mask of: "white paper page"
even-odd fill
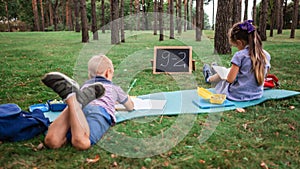
[[[217,73],[220,77],[221,79],[226,80],[229,72],[230,70],[230,68],[228,68],[220,66],[212,66],[213,68]]]
[[[164,109],[166,102],[166,100],[157,100],[147,99],[135,98],[131,98],[134,103],[134,108],[135,110],[139,110],[156,109],[160,109],[160,110]],[[125,108],[122,104],[119,104],[115,105],[116,110],[124,110]]]

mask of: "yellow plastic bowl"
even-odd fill
[[[213,94],[210,99],[210,103],[215,104],[223,104],[223,103],[226,99],[226,95],[222,94]]]
[[[199,96],[206,100],[209,100],[213,94],[211,92],[204,88],[200,87],[198,87],[197,91]]]

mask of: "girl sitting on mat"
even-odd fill
[[[240,101],[245,101],[257,99],[262,97],[263,93],[263,86],[265,77],[267,73],[271,66],[270,61],[271,58],[269,53],[262,49],[262,42],[260,37],[255,26],[253,25],[251,20],[246,21],[234,24],[232,28],[230,29],[228,34],[229,40],[231,45],[238,48],[238,52],[235,53],[231,60],[231,67],[226,79],[222,80],[218,74],[213,75],[213,71],[208,64],[204,64],[203,71],[206,83],[216,83],[215,89],[217,94],[225,94],[229,100]]]

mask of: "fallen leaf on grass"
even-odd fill
[[[295,108],[295,106],[289,106],[290,111],[291,110],[294,110]]]
[[[292,130],[296,130],[296,129],[292,124],[288,124],[290,129]]]
[[[86,161],[88,163],[94,163],[98,161],[99,161],[100,157],[99,155],[96,155],[94,159],[87,158]]]
[[[263,169],[268,169],[268,167],[265,162],[262,161],[260,165]]]
[[[236,108],[236,111],[240,113],[242,113],[246,112],[245,109],[241,108]]]
[[[206,161],[204,160],[199,160],[198,162],[201,164],[205,164]]]

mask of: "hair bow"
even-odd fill
[[[255,28],[252,24],[253,20],[248,20],[240,24],[239,25],[240,29],[247,31],[249,33],[250,33],[256,30],[255,29]]]

